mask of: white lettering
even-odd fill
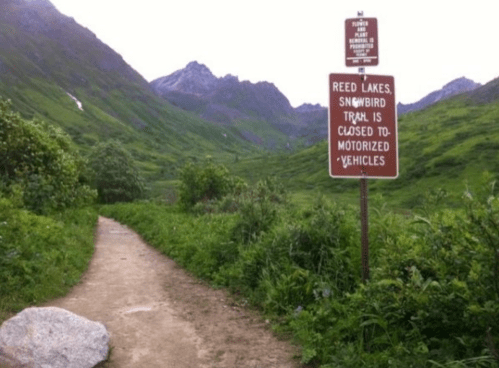
[[[373,83],[367,83],[367,87],[365,84],[362,84],[362,92],[365,93],[374,93],[387,94],[391,94],[390,86],[389,84]]]
[[[382,152],[389,152],[390,146],[389,142],[385,141],[366,141],[344,140],[338,140],[338,151],[359,151]]]
[[[340,96],[339,101],[339,106],[342,107],[352,107],[352,106],[356,108],[360,107],[375,108],[386,108],[386,98],[358,97],[354,97]]]
[[[353,93],[357,91],[357,84],[354,82],[338,82],[334,81],[332,86],[333,92],[351,92]]]
[[[369,137],[373,136],[374,131],[372,127],[368,126],[348,126],[348,127],[340,125],[339,127],[338,125],[338,135],[341,136],[350,136],[365,137]]]
[[[365,122],[369,123],[369,121],[367,118],[367,113],[365,112],[344,111],[343,111],[344,115],[345,121],[354,122]]]
[[[348,155],[342,155],[340,157],[344,168],[354,165],[373,166],[385,166],[385,157],[376,155],[372,156],[362,155],[354,155],[356,156]]]

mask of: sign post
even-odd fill
[[[360,178],[360,203],[362,258],[362,279],[364,283],[369,279],[368,214],[368,178],[387,179],[395,179],[398,175],[398,159],[397,116],[396,112],[394,78],[391,76],[365,75],[364,66],[375,66],[379,64],[377,18],[363,18],[363,12],[358,12],[358,18],[345,19],[345,65],[359,67],[359,74],[330,74],[329,135],[329,166],[330,176],[334,178]]]

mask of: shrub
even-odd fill
[[[91,208],[69,209],[50,217],[35,214],[25,209],[18,209],[9,199],[0,197],[0,323],[9,312],[20,310],[27,306],[43,302],[50,298],[60,296],[67,292],[69,288],[78,282],[81,275],[86,268],[92,256],[94,249],[93,242],[94,230],[97,220],[97,213]]]
[[[45,213],[93,201],[96,195],[81,179],[86,162],[78,153],[72,143],[70,137],[59,128],[38,120],[28,121],[21,118],[19,114],[10,111],[11,102],[0,99],[0,190],[7,194],[17,196],[18,206],[24,206],[37,213]]]
[[[254,188],[249,188],[236,197],[234,204],[240,214],[239,220],[233,230],[232,235],[233,240],[245,243],[255,239],[262,233],[270,229],[276,218],[279,210],[276,204],[285,203],[286,192],[283,186],[278,182],[276,178],[267,178],[258,182]]]
[[[180,203],[186,209],[192,209],[196,203],[201,202],[205,203],[209,201],[217,200],[233,192],[237,193],[243,190],[247,186],[241,178],[230,175],[228,169],[223,165],[213,163],[210,159],[202,165],[196,165],[191,162],[187,163],[184,167],[180,169],[179,174],[181,182],[179,191],[180,195]],[[197,212],[202,212],[202,207],[198,206]],[[208,206],[207,211],[211,211]]]
[[[119,141],[113,140],[95,146],[93,152],[91,165],[95,172],[95,185],[97,189],[99,202],[104,203],[129,202],[143,197],[145,187],[143,180],[139,174],[132,158],[130,154]]]

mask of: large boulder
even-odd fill
[[[15,367],[38,368],[91,368],[107,358],[109,346],[109,334],[105,326],[101,323],[92,321],[63,309],[54,307],[28,308],[3,323],[0,329],[0,366],[4,363]]]

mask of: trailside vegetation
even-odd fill
[[[370,218],[371,278],[366,284],[361,283],[360,234],[357,207],[340,207],[321,198],[307,208],[297,207],[286,199],[285,191],[273,179],[261,181],[255,186],[231,192],[215,200],[201,200],[187,213],[183,207],[150,202],[104,206],[102,212],[134,228],[148,241],[195,274],[215,285],[227,287],[239,296],[242,304],[250,303],[258,307],[272,319],[277,330],[291,333],[302,346],[302,363],[324,367],[499,367],[499,260],[498,255],[499,233],[499,202],[494,185],[485,186],[483,190],[467,190],[463,198],[464,207],[452,210],[439,206],[438,195],[429,195],[424,205],[412,214],[397,214],[387,210],[382,197],[378,196],[372,201]]]
[[[38,120],[28,121],[21,118],[19,114],[10,111],[11,101],[0,99],[0,191],[7,195],[15,197],[19,204],[39,214],[46,214],[52,211],[60,210],[70,207],[92,202],[95,197],[95,191],[91,190],[85,181],[84,172],[86,161],[79,155],[70,137],[59,128]]]
[[[78,282],[93,253],[93,235],[98,213],[91,207],[97,192],[90,188],[86,169],[86,162],[74,148],[70,138],[60,129],[40,121],[26,121],[16,113],[10,111],[10,102],[0,98],[0,323],[14,313],[28,306],[41,303],[49,299],[64,295],[71,286]]]
[[[139,174],[131,155],[119,141],[115,140],[111,140],[100,144],[93,148],[91,166],[95,173],[94,183],[98,193],[98,200],[102,203],[127,202],[142,198],[145,190],[144,182],[142,178]]]

